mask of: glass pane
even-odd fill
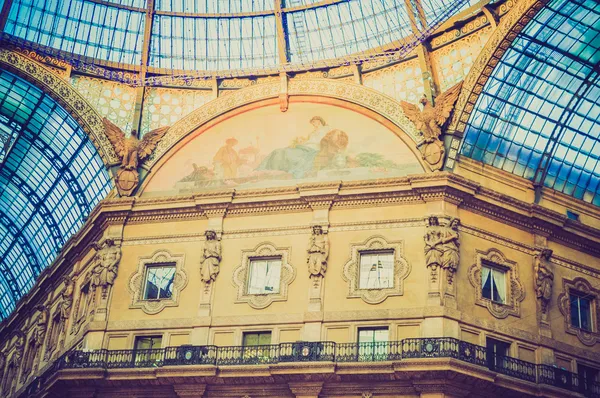
[[[162,338],[161,336],[137,336],[136,341],[135,348],[139,350],[146,349],[156,349],[161,348],[161,344]]]
[[[372,289],[393,288],[394,284],[394,252],[362,252],[360,256],[359,285],[359,289]]]
[[[255,333],[245,333],[243,337],[243,346],[251,346],[258,345],[259,343],[259,334]]]
[[[375,331],[372,329],[360,329],[359,332],[359,337],[358,342],[361,343],[370,343],[374,341],[374,335]]]
[[[505,279],[505,272],[497,270],[492,270],[493,282],[492,299],[499,303],[504,303],[506,298],[505,289],[506,284]]]
[[[258,344],[261,345],[267,345],[271,344],[271,334],[270,332],[268,333],[263,333],[259,334],[259,340]]]
[[[482,268],[488,271],[482,273],[482,277],[483,279],[485,277],[484,281],[482,278],[482,295],[483,298],[492,299],[492,274],[490,269],[486,267]]]
[[[591,300],[583,298],[579,298],[580,308],[581,328],[590,331],[591,329]]]
[[[251,260],[250,269],[250,276],[248,286],[248,294],[270,294],[279,293],[281,266],[281,259],[262,259],[260,260]]]
[[[375,330],[374,341],[377,342],[388,342],[389,331],[386,327],[386,329],[381,329]]]
[[[170,298],[172,294],[172,285],[174,280],[175,266],[160,266],[162,267],[153,266],[148,268],[147,272],[146,287],[144,299],[163,299]]]
[[[571,294],[570,297],[570,302],[571,322],[572,326],[579,328],[581,327],[581,324],[579,314],[579,297]]]

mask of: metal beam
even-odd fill
[[[287,24],[285,20],[285,16],[283,10],[283,0],[274,0],[275,16],[277,37],[278,49],[278,55],[280,64],[287,64],[289,61],[288,41],[288,37]]]

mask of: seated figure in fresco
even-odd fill
[[[321,149],[321,141],[332,129],[326,123],[324,119],[318,116],[314,116],[310,121],[314,128],[312,132],[307,136],[298,138],[288,147],[275,149],[262,161],[256,169],[257,171],[268,170],[284,171],[290,174],[297,179],[305,178],[312,171],[315,160]]]

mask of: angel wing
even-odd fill
[[[437,97],[435,102],[436,102],[434,109],[435,119],[436,123],[442,127],[449,117],[453,109],[463,84],[463,82],[461,81]]]
[[[124,147],[125,135],[123,131],[117,126],[105,117],[102,120],[104,125],[107,137],[115,149],[117,154],[121,159],[124,155]]]
[[[143,139],[140,142],[138,148],[138,156],[140,160],[142,160],[149,156],[157,145],[160,140],[166,133],[170,126],[164,126],[151,131],[144,135]]]
[[[418,107],[410,103],[404,101],[400,101],[400,104],[405,114],[408,118],[410,120],[414,123],[417,130],[423,131],[425,124],[422,118],[421,113]]]

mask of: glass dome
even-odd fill
[[[4,30],[4,38],[28,45],[40,52],[58,50],[47,55],[62,54],[62,58],[74,57],[81,62],[138,69],[144,64],[153,73],[184,73],[188,71],[220,71],[225,74],[235,70],[245,70],[249,75],[288,69],[283,65],[293,65],[299,69],[315,67],[315,63],[328,60],[333,66],[351,62],[357,54],[409,49],[432,33],[433,29],[461,10],[478,2],[474,0],[445,1],[441,0],[424,0],[417,2],[398,0],[206,0],[202,1],[180,0],[157,0],[151,8],[145,0],[115,0],[99,2],[86,0],[13,0]]]

